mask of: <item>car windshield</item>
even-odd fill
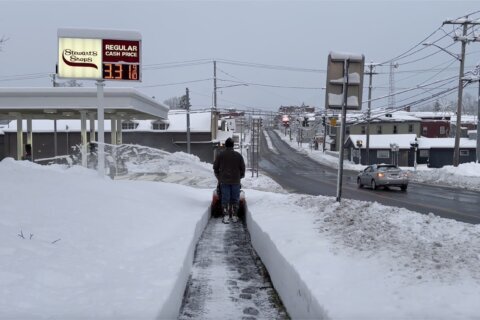
[[[397,167],[392,165],[393,166],[380,166],[376,169],[379,171],[389,171],[398,170],[398,168]]]

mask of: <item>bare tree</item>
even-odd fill
[[[3,47],[3,46],[9,39],[4,36],[3,35],[0,39],[0,51],[2,51]]]
[[[164,101],[164,105],[165,104],[170,107],[170,109],[174,110],[175,109],[184,109],[184,107],[182,103],[182,98],[184,97],[172,97]]]

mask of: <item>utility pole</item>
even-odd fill
[[[372,84],[372,78],[373,74],[378,74],[372,71],[374,66],[373,62],[370,62],[369,67],[369,72],[365,73],[369,75],[369,83],[368,100],[367,115],[366,136],[366,166],[370,165],[369,149],[370,143],[370,128],[371,114]]]
[[[480,163],[480,64],[477,64],[474,74],[477,76],[478,86],[477,107],[477,135],[476,140],[476,159],[477,163]]]
[[[461,53],[459,58],[460,62],[459,79],[458,91],[457,106],[456,125],[455,140],[453,160],[453,166],[456,167],[459,165],[459,150],[461,130],[461,120],[462,106],[464,74],[465,56],[466,45],[468,42],[479,41],[478,38],[468,38],[467,35],[468,27],[471,25],[480,25],[480,22],[471,20],[467,17],[456,20],[452,20],[444,21],[443,24],[462,25],[463,27],[463,31],[462,36],[455,36],[453,41],[461,41]]]
[[[217,84],[216,67],[216,62],[214,59],[213,63],[214,69],[214,75],[213,79],[214,83],[214,96],[213,107],[215,110],[216,112],[217,106]]]
[[[189,90],[190,89],[186,88],[186,117],[187,135],[187,153],[190,154],[191,152],[190,130],[190,107]]]

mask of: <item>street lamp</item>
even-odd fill
[[[455,142],[453,160],[453,166],[457,167],[459,164],[459,150],[461,130],[461,120],[462,104],[464,73],[465,52],[466,42],[462,40],[462,49],[461,54],[454,54],[447,50],[433,43],[425,43],[422,45],[430,46],[434,46],[438,48],[456,59],[461,62],[460,63],[459,79],[458,92],[457,104],[456,123]]]

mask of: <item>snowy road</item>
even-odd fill
[[[184,299],[180,313],[179,319],[289,319],[283,306],[273,288],[267,272],[265,268],[251,246],[249,236],[245,226],[241,223],[224,225],[220,219],[211,219],[197,245],[192,272],[185,293]]]
[[[373,191],[367,188],[359,189],[356,184],[356,172],[344,171],[343,197],[366,201],[376,201],[385,205],[399,207],[427,214],[431,212],[442,217],[469,223],[480,224],[480,214],[478,210],[480,203],[480,193],[476,191],[471,191],[453,188],[422,184],[410,183],[408,192],[402,192],[396,189],[381,189]],[[262,156],[260,162],[260,168],[286,189],[292,192],[315,195],[335,196],[336,190],[337,170],[321,164],[304,155],[297,152],[280,139],[276,133],[268,131],[272,142],[279,155],[270,152],[264,139],[262,139]]]

